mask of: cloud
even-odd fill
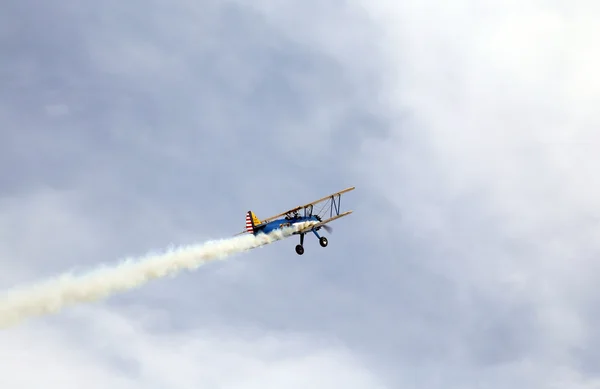
[[[423,23],[390,27],[392,39],[400,40],[416,30],[429,32],[428,39],[414,41],[403,51],[388,51],[405,71],[399,78],[405,87],[391,94],[413,114],[407,126],[420,128],[419,135],[405,140],[398,134],[384,145],[372,141],[364,150],[376,162],[375,175],[389,166],[408,179],[408,185],[394,186],[380,177],[375,181],[411,218],[414,228],[428,228],[437,242],[462,251],[458,243],[467,243],[473,237],[459,232],[479,225],[487,235],[509,250],[511,245],[524,245],[535,256],[524,263],[520,258],[505,265],[528,266],[542,271],[558,265],[561,270],[555,276],[563,278],[569,270],[561,267],[579,258],[584,264],[588,255],[599,249],[589,237],[595,235],[596,215],[600,207],[597,201],[592,171],[599,161],[592,150],[600,139],[592,130],[596,119],[591,110],[583,110],[599,93],[593,94],[590,89],[571,95],[587,65],[570,49],[575,42],[592,57],[597,51],[582,32],[586,30],[585,18],[565,14],[555,7],[528,4],[517,17],[507,5],[491,6],[481,18],[461,25],[460,21],[467,19],[468,8],[447,17],[442,10],[430,10],[426,17],[437,22],[431,29]],[[390,14],[402,13],[404,18],[419,21],[421,9],[391,7],[386,9]],[[442,64],[438,62],[444,52],[452,52],[452,61]],[[436,221],[421,217],[430,205],[429,211],[436,213]],[[434,43],[443,46],[444,50],[435,50]],[[451,30],[453,35],[445,36],[443,32]],[[406,199],[412,207],[403,206]],[[457,213],[468,208],[468,214]]]
[[[521,346],[510,354],[510,362],[533,357],[537,366],[578,365],[582,360],[571,350],[591,347],[596,319],[589,318],[594,306],[593,289],[600,275],[595,260],[600,248],[592,237],[597,234],[599,205],[593,170],[600,164],[594,151],[600,140],[594,129],[599,117],[590,107],[600,95],[592,84],[583,85],[582,79],[593,78],[588,65],[600,59],[600,54],[588,33],[594,26],[586,14],[593,13],[593,4],[568,12],[549,4],[517,3],[490,4],[476,8],[473,2],[454,3],[451,10],[432,1],[413,8],[414,3],[390,4],[375,1],[370,9],[386,24],[388,40],[384,41],[389,62],[395,64],[396,86],[386,90],[391,101],[411,114],[404,122],[398,122],[393,137],[385,141],[366,141],[363,149],[371,184],[400,209],[405,223],[397,228],[398,233],[409,234],[432,247],[421,258],[425,266],[447,276],[466,298],[452,316],[459,317],[461,333],[466,334],[469,327],[480,338],[464,337],[461,345],[476,367],[490,363],[477,349],[484,347],[496,357],[512,349],[515,341]],[[390,181],[390,171],[394,171],[398,181]],[[500,330],[489,332],[486,322]],[[497,316],[509,309],[505,320]],[[496,361],[492,365],[508,363]]]
[[[0,91],[0,117],[10,131],[0,133],[0,172],[4,178],[4,232],[14,234],[0,246],[3,266],[22,269],[2,276],[4,283],[66,268],[78,261],[62,259],[60,249],[75,229],[80,257],[93,264],[165,246],[237,231],[248,208],[262,216],[351,184],[358,190],[341,203],[356,210],[348,222],[338,222],[327,251],[308,244],[305,256],[297,259],[290,241],[173,281],[165,281],[109,301],[114,306],[169,307],[172,333],[230,322],[262,329],[267,334],[284,328],[313,337],[338,338],[394,385],[465,386],[592,387],[597,383],[598,347],[595,287],[598,280],[598,189],[595,183],[598,115],[595,108],[599,96],[594,74],[600,55],[595,45],[597,4],[585,0],[567,9],[551,2],[417,2],[357,1],[335,6],[319,2],[265,2],[180,2],[148,5],[100,3],[77,8],[62,3],[34,15],[16,7],[12,36],[11,55],[4,60],[6,87]],[[60,107],[64,115],[48,116],[48,107]],[[52,255],[40,256],[34,251],[49,247]]]
[[[211,386],[226,388],[249,388],[286,386],[291,388],[302,387],[328,388],[333,385],[351,388],[377,388],[382,386],[348,350],[325,339],[315,339],[301,334],[283,333],[264,334],[260,331],[236,327],[183,331],[176,334],[162,332],[158,329],[165,319],[163,315],[143,309],[125,313],[98,307],[76,311],[59,325],[37,325],[0,335],[5,346],[0,356],[3,365],[15,367],[0,375],[0,384],[13,387],[37,387],[43,383],[52,387],[71,387],[83,385],[90,388],[112,387],[121,388],[185,388]],[[68,336],[61,328],[66,325],[73,326],[73,330]]]
[[[599,161],[594,151],[600,141],[596,129],[599,117],[593,106],[600,96],[592,68],[600,59],[591,31],[598,31],[591,16],[599,13],[594,2],[584,2],[568,11],[557,5],[532,2],[478,4],[466,0],[450,6],[437,1],[399,3],[376,1],[362,4],[374,26],[362,24],[378,34],[370,43],[379,50],[374,57],[357,48],[346,69],[368,69],[368,64],[379,68],[382,81],[372,99],[382,103],[388,129],[386,139],[364,138],[351,166],[364,180],[358,187],[374,197],[384,196],[391,206],[388,211],[357,218],[365,225],[376,223],[389,227],[378,231],[395,244],[382,242],[381,256],[369,256],[363,268],[387,268],[387,277],[376,271],[376,284],[382,291],[377,307],[389,309],[390,320],[398,324],[398,334],[420,323],[424,331],[416,330],[408,348],[400,346],[390,353],[411,365],[421,356],[432,358],[430,367],[454,357],[466,363],[465,372],[492,382],[482,367],[504,367],[507,376],[542,384],[556,379],[542,372],[555,366],[569,366],[564,382],[582,380],[592,386],[598,371],[588,369],[597,359],[596,353],[573,351],[595,349],[594,287],[600,275],[595,259],[600,249],[596,242],[600,205],[594,177]],[[352,34],[318,36],[319,26],[307,33],[297,27],[288,29],[341,60],[350,51]],[[287,22],[293,13],[268,3],[266,14]],[[342,24],[340,31],[365,31],[356,24]],[[366,230],[361,245],[373,245],[373,235]],[[521,370],[518,362],[531,358],[533,368]],[[444,324],[424,320],[429,315],[440,318]],[[308,25],[308,19],[296,18],[295,25]],[[371,302],[377,294],[367,292]],[[395,342],[404,338],[395,334]]]

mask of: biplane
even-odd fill
[[[267,234],[279,229],[293,226],[301,223],[305,226],[293,232],[293,235],[300,235],[300,242],[295,248],[297,254],[301,256],[304,252],[304,240],[305,234],[312,232],[319,240],[320,245],[327,248],[328,242],[327,237],[319,235],[318,231],[322,228],[331,233],[331,227],[326,225],[332,221],[351,214],[352,210],[341,213],[340,203],[342,194],[354,190],[356,187],[350,187],[307,204],[299,206],[274,216],[261,220],[251,211],[248,211],[246,215],[246,229],[235,235],[240,235],[246,233],[251,233],[255,235],[262,233]]]

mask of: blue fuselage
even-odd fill
[[[289,227],[297,223],[312,221],[317,222],[321,221],[317,217],[313,215],[314,216],[306,217],[300,216],[292,218],[283,218],[274,220],[269,222],[263,226],[259,227],[254,231],[254,235],[259,233],[263,233],[268,234],[274,231],[282,228]]]

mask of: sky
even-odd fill
[[[257,388],[600,388],[600,346],[597,286],[599,280],[600,185],[597,180],[600,115],[596,109],[600,102],[599,5],[596,1],[385,1],[169,1],[39,2],[8,0],[0,4],[0,203],[0,289],[7,290],[70,271],[81,272],[128,257],[232,235],[242,230],[248,209],[263,218],[349,186],[357,188],[342,198],[342,208],[355,210],[351,216],[332,223],[334,229],[324,250],[314,238],[306,240],[304,256],[295,255],[295,237],[91,304],[81,305],[0,332],[0,386],[15,388],[114,388],[118,389]]]

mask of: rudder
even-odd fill
[[[246,231],[249,232],[253,233],[256,226],[260,224],[260,221],[252,211],[248,211],[246,215]]]

